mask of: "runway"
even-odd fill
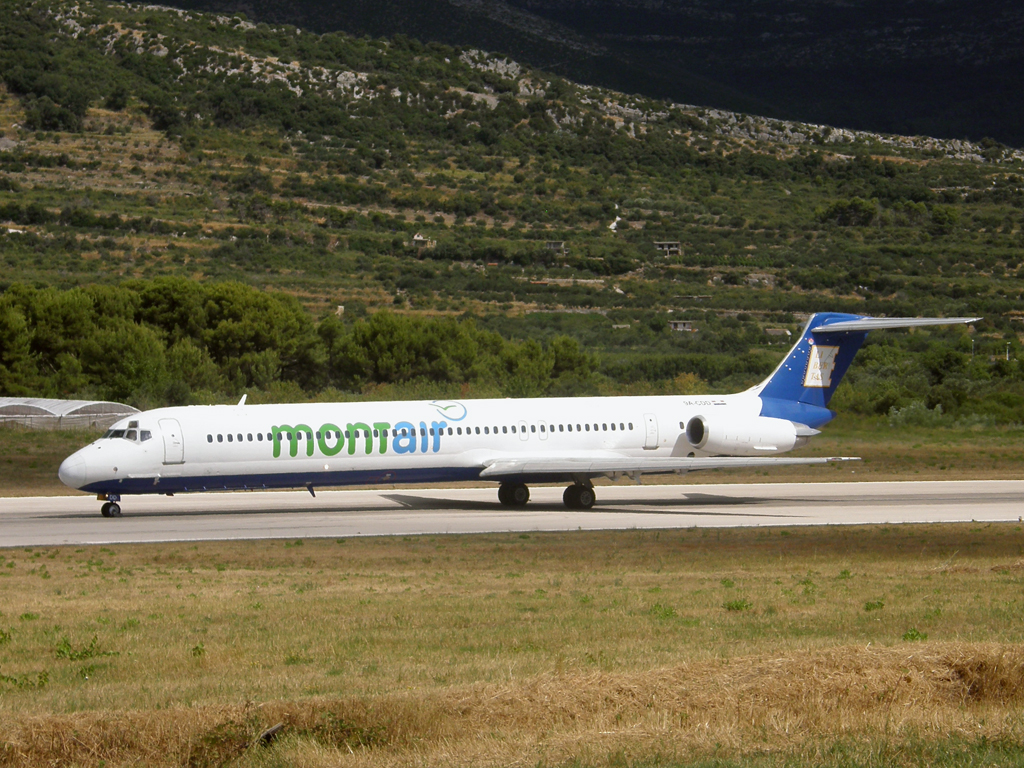
[[[49,546],[154,542],[543,531],[818,525],[976,521],[1018,521],[1024,513],[1024,481],[936,482],[615,486],[598,488],[598,503],[589,511],[569,511],[561,503],[562,488],[532,488],[532,501],[524,508],[501,507],[492,488],[322,491],[314,498],[306,492],[250,492],[128,497],[122,500],[123,517],[109,519],[99,516],[99,503],[91,496],[0,499],[0,547]]]

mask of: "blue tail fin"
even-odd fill
[[[982,318],[875,318],[836,313],[817,313],[810,318],[800,338],[770,377],[751,391],[762,399],[761,416],[785,419],[815,428],[830,421],[836,415],[826,407],[870,330],[972,323]]]
[[[827,324],[861,320],[863,316],[835,313],[817,313],[810,318],[799,339],[773,373],[755,389],[762,400],[761,416],[787,419],[816,428],[830,421],[835,415],[827,406],[835,390],[867,336],[867,330],[828,332],[820,327]]]

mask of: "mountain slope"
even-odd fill
[[[781,2],[678,0],[395,0],[384,4],[359,0],[269,0],[260,4],[235,0],[179,0],[175,6],[226,12],[245,11],[253,20],[293,24],[319,32],[337,30],[380,36],[399,34],[499,52],[579,81],[677,101],[866,130],[975,139],[990,136],[1018,147],[1024,142],[1024,6],[1005,0],[928,2],[863,0],[818,2],[797,7]]]
[[[573,83],[500,56],[400,38],[380,40],[257,25],[245,19],[86,0],[23,0],[0,20],[0,303],[0,379],[36,362],[55,392],[81,391],[83,375],[101,376],[105,362],[151,351],[136,374],[162,359],[153,331],[128,332],[116,322],[101,345],[80,337],[72,309],[95,305],[98,323],[134,317],[133,294],[164,291],[162,278],[218,284],[230,280],[292,296],[321,319],[311,347],[339,352],[342,325],[383,308],[424,315],[469,314],[505,337],[553,342],[560,333],[602,353],[601,373],[610,381],[645,392],[694,375],[724,390],[751,384],[773,367],[779,353],[766,329],[796,330],[801,314],[826,308],[869,314],[984,315],[975,351],[966,337],[949,339],[960,351],[918,362],[913,378],[881,351],[871,392],[854,407],[883,412],[923,396],[952,415],[986,379],[985,387],[1008,395],[989,404],[1007,421],[1024,414],[1024,401],[1010,385],[1020,368],[997,356],[1017,347],[1024,316],[1024,154],[994,144],[868,133],[668,103]],[[261,321],[228,319],[226,339],[215,345],[201,334],[175,354],[190,387],[270,385],[287,366],[287,355],[266,349]],[[174,311],[167,352],[192,325],[193,299]],[[327,381],[323,359],[313,354],[301,387]],[[668,318],[691,321],[699,333],[669,332]],[[964,373],[969,352],[977,351],[977,376]],[[223,369],[214,377],[201,354],[205,349]],[[23,284],[87,290],[29,292]],[[592,391],[591,384],[565,382],[565,392]],[[133,277],[132,291],[105,289]]]

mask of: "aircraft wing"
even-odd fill
[[[792,465],[814,465],[846,461],[858,461],[860,457],[833,457],[811,458],[787,457],[695,457],[651,458],[622,456],[615,458],[586,458],[560,457],[491,459],[480,473],[480,478],[525,475],[533,476],[549,474],[562,476],[572,474],[595,476],[619,473],[633,474],[695,471],[699,470]]]

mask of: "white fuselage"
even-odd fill
[[[428,482],[475,479],[488,462],[526,457],[534,461],[591,458],[710,456],[696,447],[686,437],[685,425],[695,417],[746,428],[759,419],[760,399],[747,393],[725,396],[559,398],[174,407],[145,412],[116,423],[106,435],[70,457],[61,468],[61,479],[74,487],[99,493],[165,493],[222,489],[324,486],[394,482]],[[730,455],[775,455],[793,448],[799,438],[749,433],[738,440]]]

